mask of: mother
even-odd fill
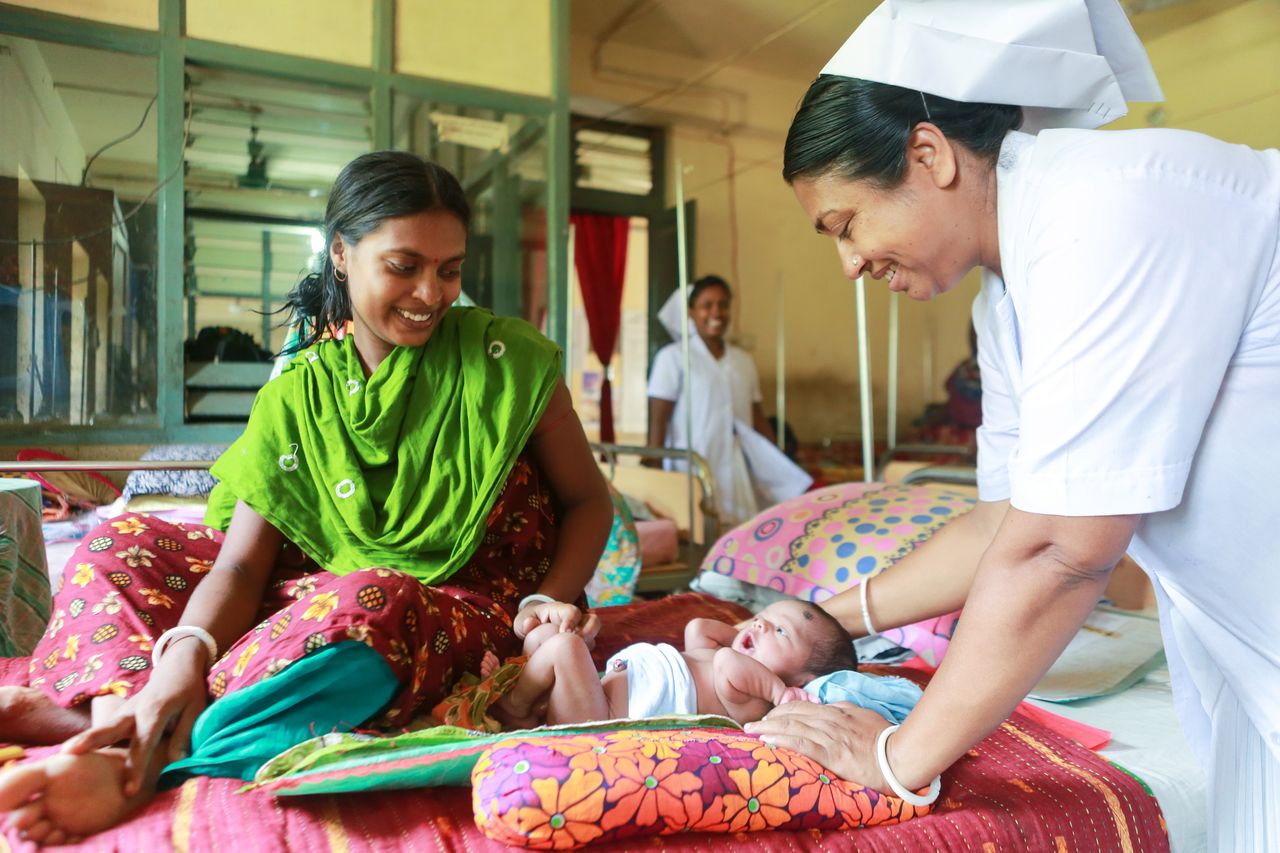
[[[560,351],[526,324],[477,309],[450,308],[459,295],[470,213],[462,188],[448,171],[404,152],[375,152],[345,166],[327,201],[325,264],[291,293],[287,302],[312,331],[289,367],[259,393],[246,431],[217,462],[207,527],[175,525],[144,516],[125,516],[90,534],[70,563],[49,630],[35,651],[28,688],[3,689],[0,741],[65,743],[60,755],[0,773],[0,810],[33,841],[55,842],[110,826],[151,795],[166,758],[166,778],[195,773],[249,778],[267,757],[314,734],[361,724],[400,725],[441,699],[459,675],[478,668],[483,652],[516,653],[515,631],[562,614],[555,602],[579,602],[612,523],[611,502],[560,376]],[[322,340],[322,332],[351,320],[354,331],[340,340]],[[573,626],[591,634],[595,622],[571,611]]]
[[[1178,710],[1189,740],[1209,769],[1211,843],[1220,850],[1275,849],[1280,841],[1280,603],[1275,591],[1280,535],[1272,496],[1280,470],[1280,151],[1254,151],[1184,131],[1152,130],[1107,133],[1089,129],[1125,112],[1124,96],[1153,101],[1160,95],[1144,53],[1115,0],[1058,0],[992,16],[968,2],[888,1],[866,20],[810,87],[789,130],[783,174],[819,233],[833,238],[848,278],[869,275],[920,301],[949,292],[973,266],[984,268],[984,284],[972,314],[979,333],[984,423],[979,432],[979,505],[881,577],[826,604],[856,634],[965,608],[958,632],[922,701],[899,731],[867,711],[797,702],[777,709],[751,729],[882,790],[921,789],[1002,721],[1047,670],[1095,605],[1116,562],[1128,550],[1155,584]],[[1036,136],[1017,130],[1024,121],[1044,129]]]

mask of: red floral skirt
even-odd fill
[[[472,559],[442,585],[428,586],[394,568],[370,568],[339,576],[325,571],[291,544],[283,550],[263,598],[258,624],[228,649],[208,673],[209,693],[214,699],[263,680],[311,652],[340,641],[359,640],[378,652],[391,667],[403,688],[376,722],[389,725],[406,722],[419,708],[436,705],[464,673],[477,671],[485,649],[502,657],[518,653],[519,644],[510,627],[520,598],[536,590],[550,566],[557,536],[552,499],[535,466],[520,457],[488,517],[486,534]],[[177,623],[195,587],[211,569],[224,537],[221,532],[203,526],[176,524],[144,515],[127,515],[108,521],[87,535],[68,563],[46,633],[33,652],[28,684],[40,687],[60,705],[71,707],[108,693],[127,698],[149,678],[153,641]]]

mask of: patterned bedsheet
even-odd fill
[[[1161,811],[1139,781],[1080,746],[1016,713],[944,775],[942,797],[934,813],[902,824],[839,832],[765,832],[737,834],[730,843],[740,853],[805,850],[903,851],[921,849],[1087,851],[1167,851],[1168,845]],[[381,850],[504,851],[510,849],[484,837],[471,820],[470,792],[462,787],[277,798],[254,792],[239,794],[239,781],[201,778],[164,793],[125,824],[71,849],[94,850]],[[628,643],[638,641],[678,641],[686,621],[699,615],[735,621],[748,615],[742,608],[693,593],[599,611],[605,624],[596,653],[600,661]],[[600,850],[655,849],[686,851],[713,849],[726,843],[725,837],[689,834],[642,841],[629,848],[622,844],[602,845]],[[25,672],[26,659],[0,660],[0,683],[19,683]]]

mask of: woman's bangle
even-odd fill
[[[517,609],[517,614],[531,604],[537,604],[542,603],[551,604],[558,603],[552,597],[539,593],[533,593],[522,598],[519,603]]]
[[[891,725],[880,732],[876,744],[876,751],[879,768],[885,780],[895,795],[914,806],[920,808],[932,805],[939,798],[941,779],[940,775],[934,778],[926,795],[919,795],[907,789],[894,775],[889,765],[887,757],[887,742],[890,735],[899,729],[900,725]]]
[[[868,590],[870,578],[864,578],[860,585],[860,600],[862,617],[867,636],[878,636],[878,633],[873,626],[871,621],[868,604]]]
[[[153,668],[158,666],[164,653],[174,641],[187,637],[194,637],[202,643],[208,653],[208,661],[211,666],[217,659],[217,644],[211,634],[203,628],[195,625],[180,625],[164,631],[154,645],[152,655],[152,664]]]

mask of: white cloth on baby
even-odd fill
[[[687,663],[680,652],[670,644],[635,643],[619,651],[607,661],[607,671],[626,669],[628,689],[628,717],[633,718],[644,718],[677,714],[697,714],[696,687]]]

